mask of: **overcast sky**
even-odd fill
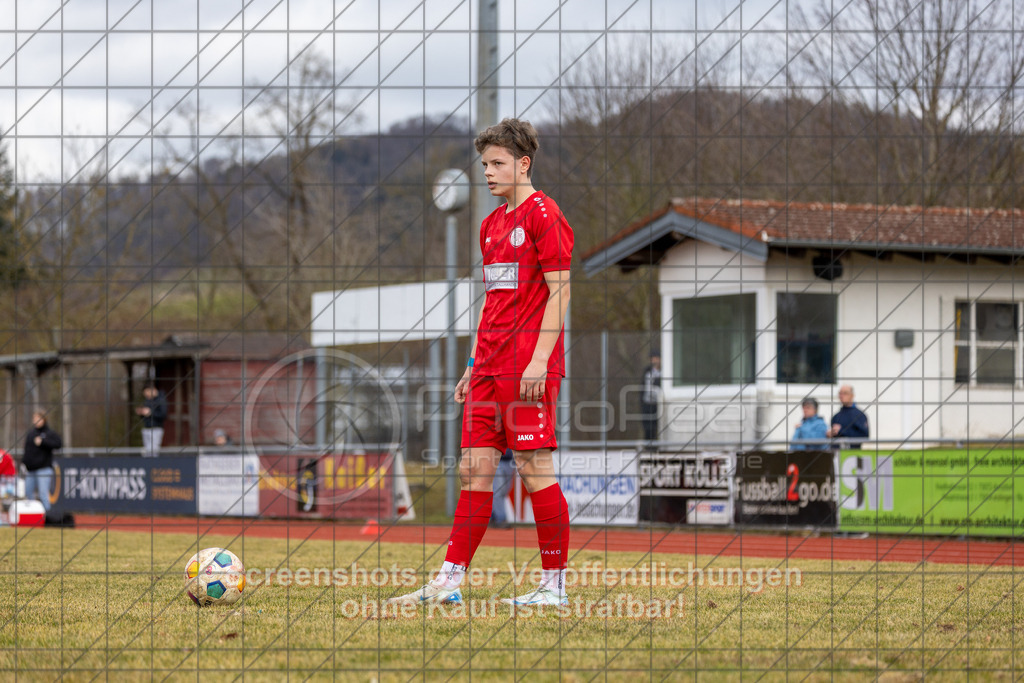
[[[245,106],[252,92],[271,83],[284,84],[288,63],[303,51],[314,51],[334,61],[339,97],[358,104],[358,115],[338,127],[341,133],[374,132],[415,116],[449,114],[470,119],[476,70],[476,0],[2,0],[0,15],[0,86],[7,92],[0,100],[0,131],[20,182],[74,178],[86,159],[101,159],[112,172],[158,170],[158,156],[170,139],[189,132],[175,112],[184,107],[201,107],[203,134],[252,132],[259,126]],[[780,31],[795,0],[563,0],[499,0],[501,114],[544,120],[558,109],[558,88],[571,80],[584,55],[612,61],[625,45],[655,45],[689,42],[713,30],[720,45],[755,39],[759,31]]]

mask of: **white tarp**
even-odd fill
[[[315,347],[371,343],[432,340],[444,337],[448,329],[448,296],[453,290],[447,281],[435,281],[386,286],[315,292],[312,296],[311,327],[311,345]],[[472,334],[471,285],[469,280],[459,280],[454,286],[455,306],[455,332],[458,337]]]

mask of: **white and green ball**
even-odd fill
[[[197,605],[202,606],[235,603],[241,596],[246,583],[244,566],[238,557],[229,550],[221,548],[209,548],[198,551],[186,564],[184,574],[185,587],[188,595]]]

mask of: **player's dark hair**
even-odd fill
[[[511,118],[505,118],[498,124],[489,127],[480,133],[473,143],[478,153],[482,153],[488,146],[497,146],[508,150],[516,160],[525,157],[529,158],[531,162],[527,170],[527,177],[531,178],[537,152],[539,148],[539,140],[535,128],[527,121]]]

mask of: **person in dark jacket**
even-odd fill
[[[163,426],[167,416],[167,402],[163,393],[154,384],[149,384],[143,389],[144,404],[136,409],[136,413],[143,418],[142,430],[143,450],[143,456],[150,457],[158,457],[162,441],[164,430]]]
[[[513,450],[507,447],[500,459],[495,473],[493,485],[494,493],[490,525],[499,528],[508,528],[512,525],[506,516],[506,507],[505,503],[514,480],[515,468]]]
[[[843,407],[833,416],[828,434],[832,438],[859,440],[846,446],[857,449],[861,448],[861,441],[869,437],[869,425],[867,416],[854,404],[854,393],[851,385],[842,385],[839,390],[839,397]]]
[[[54,475],[53,456],[54,451],[62,447],[62,438],[47,425],[45,412],[35,411],[32,418],[33,423],[26,436],[23,452],[22,462],[27,472],[25,491],[26,498],[38,497],[47,513],[50,509],[49,494]]]
[[[648,444],[658,439],[659,414],[661,395],[661,361],[660,350],[656,349],[651,351],[650,365],[645,368],[642,377],[642,389],[640,395],[640,406],[642,418],[643,435],[644,441]]]

